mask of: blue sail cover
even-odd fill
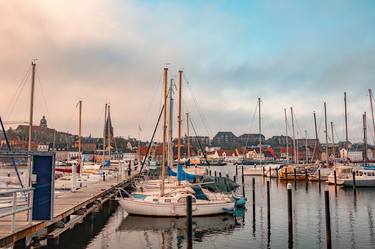
[[[182,165],[179,164],[178,167],[178,171],[177,176],[178,174],[178,180],[181,181],[186,180],[191,181],[195,181],[196,179],[196,175],[187,173],[184,171]]]
[[[170,176],[177,176],[177,173],[172,170],[168,164],[167,169],[167,175]]]

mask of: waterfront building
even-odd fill
[[[220,131],[213,137],[212,141],[212,145],[215,146],[219,146],[223,148],[235,148],[238,144],[237,138],[232,132],[226,131]]]

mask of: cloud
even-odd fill
[[[72,1],[37,1],[29,2],[15,0],[0,3],[0,14],[3,20],[0,24],[0,47],[2,54],[0,61],[0,114],[9,114],[13,94],[29,66],[32,58],[38,58],[37,64],[39,79],[37,87],[35,120],[45,113],[50,125],[62,130],[76,131],[77,119],[75,105],[79,98],[84,102],[84,134],[102,135],[104,104],[110,101],[112,108],[112,116],[116,135],[136,135],[139,123],[143,128],[143,138],[147,139],[151,133],[161,105],[162,68],[166,62],[170,63],[170,74],[176,76],[178,68],[184,68],[189,85],[184,87],[184,111],[189,110],[200,134],[213,136],[218,130],[232,130],[238,135],[245,132],[257,132],[254,112],[258,96],[263,98],[264,131],[267,136],[283,133],[283,108],[294,106],[301,132],[306,128],[313,135],[312,110],[321,111],[324,99],[328,103],[330,120],[334,120],[341,140],[343,127],[342,92],[348,91],[350,102],[351,128],[353,138],[360,140],[360,115],[369,108],[365,93],[375,79],[372,70],[375,66],[374,53],[374,32],[371,27],[374,14],[359,10],[360,19],[347,13],[350,5],[314,6],[312,13],[307,13],[309,6],[286,4],[283,8],[268,4],[248,4],[232,5],[224,3],[117,1],[80,1],[79,5]],[[11,120],[27,120],[28,96],[27,83],[12,113],[4,118]],[[288,9],[293,15],[287,18],[285,13]]]

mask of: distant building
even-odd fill
[[[259,145],[260,139],[263,145],[264,143],[265,145],[265,137],[263,134],[259,134],[259,133],[257,134],[242,134],[242,135],[238,137],[238,141],[241,146],[252,146]]]
[[[210,145],[210,140],[208,136],[191,136],[190,139],[190,146],[193,147],[200,148],[201,145],[203,149],[205,147]],[[183,139],[183,144],[187,145],[187,137],[186,135]]]
[[[212,145],[215,146],[219,146],[223,148],[232,148],[236,147],[238,143],[237,138],[232,132],[226,132],[220,131],[213,137],[212,141]]]

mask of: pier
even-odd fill
[[[48,246],[54,246],[58,245],[60,235],[66,231],[75,227],[76,224],[82,223],[86,216],[93,212],[103,204],[116,196],[117,188],[126,186],[138,176],[138,172],[133,171],[131,176],[115,177],[95,183],[91,183],[87,187],[78,189],[74,192],[66,192],[59,194],[55,194],[53,219],[46,221],[27,221],[27,211],[21,212],[15,215],[14,231],[12,233],[12,215],[7,216],[0,219],[0,247],[7,247],[12,246],[15,248],[24,248],[30,243],[32,239],[47,239]]]

